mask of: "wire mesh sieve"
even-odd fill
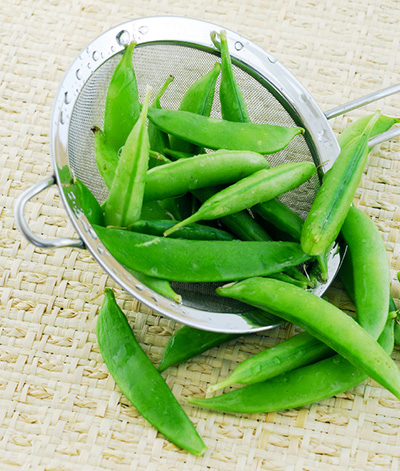
[[[98,263],[128,292],[155,310],[182,323],[208,330],[227,332],[245,332],[262,330],[276,326],[276,319],[260,314],[246,306],[215,295],[215,284],[197,283],[175,283],[176,290],[183,296],[183,304],[179,305],[153,292],[133,278],[106,250],[89,224],[78,203],[69,179],[63,179],[64,170],[83,181],[101,203],[107,198],[107,190],[97,169],[94,153],[94,142],[91,127],[95,125],[103,129],[103,118],[106,93],[113,71],[120,58],[125,45],[132,40],[137,42],[133,58],[141,100],[147,85],[151,86],[155,95],[170,74],[175,77],[162,100],[162,108],[177,109],[185,92],[193,82],[213,67],[220,57],[210,39],[210,32],[223,29],[216,25],[186,18],[156,17],[130,21],[118,26],[99,36],[79,55],[65,75],[55,102],[51,131],[51,147],[54,170],[64,204],[79,235]],[[328,169],[339,152],[337,141],[324,115],[305,88],[271,55],[236,33],[227,30],[227,38],[232,57],[235,76],[246,100],[251,121],[288,126],[303,126],[307,132],[302,136],[297,136],[286,149],[268,157],[271,166],[289,162],[309,160]],[[318,176],[298,188],[284,195],[281,199],[302,217],[306,216],[319,186]],[[322,295],[339,267],[341,254],[334,248],[328,263],[330,278],[326,284],[316,287],[315,294]],[[215,98],[211,116],[220,118],[219,100]]]

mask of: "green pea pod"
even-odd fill
[[[300,162],[298,163],[290,163],[267,169],[260,170],[221,191],[213,196],[204,203],[196,213],[165,232],[166,236],[170,234],[175,230],[187,224],[201,220],[206,220],[215,219],[232,214],[253,206],[261,202],[272,199],[279,195],[299,186],[306,181],[316,172],[316,168],[314,164],[310,162]]]
[[[274,197],[274,199],[255,205],[252,210],[279,230],[288,234],[296,240],[300,240],[301,233],[304,222],[301,217],[278,199]]]
[[[241,122],[248,122],[250,121],[246,105],[241,91],[236,82],[232,68],[232,62],[228,46],[226,31],[222,30],[219,35],[220,42],[217,41],[216,36],[216,32],[211,32],[211,39],[214,44],[221,53],[221,80],[219,92],[221,107],[221,112],[223,119],[230,121]]]
[[[144,418],[149,422],[169,440],[178,446],[196,455],[202,455],[207,448],[188,417],[157,370],[148,358],[136,340],[125,316],[117,304],[112,290],[106,288],[104,301],[101,307],[97,323],[97,335],[100,352],[106,365],[120,390]]]
[[[357,316],[360,323],[375,339],[382,330],[385,324],[389,307],[390,283],[390,277],[389,266],[384,242],[374,223],[361,211],[355,207],[351,207],[342,227],[342,234],[348,246],[350,254],[345,255],[355,259],[358,263],[353,263],[354,279],[354,294]]]
[[[257,153],[240,151],[223,151],[219,151],[198,155],[187,159],[183,159],[151,169],[147,172],[146,183],[144,197],[145,201],[162,199],[180,195],[192,190],[224,184],[233,183],[262,169],[269,168],[267,160],[261,155]]]
[[[312,255],[320,255],[325,253],[338,236],[360,181],[367,159],[369,151],[368,140],[375,125],[380,116],[377,112],[369,120],[362,134],[349,142],[343,147],[332,167],[326,175],[304,223],[301,236],[301,243],[304,251]]]
[[[148,113],[149,119],[161,129],[168,133],[202,147],[213,149],[244,150],[267,154],[278,152],[286,147],[296,135],[303,134],[305,129],[298,127],[287,127],[265,124],[230,122],[230,121],[207,117],[184,111],[166,110],[158,110],[152,107]]]
[[[397,397],[400,398],[400,373],[394,362],[383,350],[367,331],[362,328],[355,320],[333,305],[313,294],[292,285],[268,278],[252,278],[216,289],[220,295],[233,298],[265,310],[301,327],[336,351],[354,365],[385,387]]]
[[[368,115],[358,119],[345,128],[341,134],[337,137],[338,143],[342,149],[348,143],[362,134],[371,119],[373,115]],[[388,130],[395,124],[400,122],[400,119],[389,117],[384,115],[380,115],[379,119],[375,123],[371,132],[371,137],[376,136]]]
[[[308,258],[300,248],[299,244],[291,242],[208,241],[189,240],[150,236],[120,229],[94,226],[96,233],[109,252],[121,263],[129,268],[155,277],[173,281],[204,282],[231,281],[256,275],[263,276],[283,271],[287,268],[304,263]]]
[[[263,382],[252,384],[212,398],[205,398],[189,397],[188,402],[194,405],[211,409],[242,413],[263,413],[300,407],[326,399],[354,387],[367,379],[367,375],[360,369],[356,367],[339,355],[334,356],[298,369],[293,370]],[[393,332],[394,324],[393,319],[389,315],[385,328],[378,341],[389,356],[393,349]]]
[[[155,278],[134,270],[128,268],[128,271],[140,282],[157,293],[169,298],[173,299],[175,302],[180,303],[182,302],[182,296],[176,293],[173,289],[168,281],[163,279]]]
[[[180,111],[190,112],[198,115],[209,116],[210,114],[214,98],[216,82],[219,75],[221,67],[218,61],[211,70],[192,84],[186,92],[179,107]],[[192,154],[196,154],[200,153],[200,148],[187,141],[172,134],[170,137],[171,149],[178,151]]]
[[[98,126],[94,126],[91,128],[94,135],[94,148],[96,164],[100,174],[107,188],[110,189],[114,178],[115,172],[118,162],[118,154],[114,147],[110,145],[104,132]]]
[[[150,149],[161,154],[164,152],[164,149],[169,147],[170,145],[168,134],[163,132],[152,123],[150,122],[148,125],[148,130]],[[158,109],[161,109],[161,105],[160,100],[166,91],[171,82],[175,79],[171,74],[166,80],[161,88],[154,98],[152,106]],[[149,166],[150,168],[157,164],[155,161],[149,161],[151,162]]]
[[[321,342],[306,332],[302,332],[291,337],[291,338],[261,352],[247,359],[238,365],[229,377],[209,387],[207,392],[214,392],[218,390],[237,383],[242,384],[251,384],[258,383],[303,366],[333,355],[334,351],[325,344]]]
[[[121,152],[115,176],[105,206],[105,221],[107,225],[125,227],[139,219],[141,214],[145,184],[149,155],[149,141],[146,123],[146,119],[151,89],[148,87],[142,110],[138,120],[131,131]]]
[[[83,182],[76,178],[74,182],[78,195],[78,199],[81,206],[90,224],[95,225],[93,224],[104,226],[104,214],[102,209],[100,205],[97,200],[91,192]]]
[[[140,106],[136,78],[132,58],[135,43],[130,43],[126,48],[124,53],[120,61],[116,67],[112,76],[107,92],[105,104],[104,121],[104,130],[108,142],[117,153],[124,144],[138,118],[140,114]]]
[[[160,363],[158,369],[161,373],[168,368],[184,362],[214,347],[230,341],[239,337],[242,334],[232,334],[204,331],[187,326],[183,326],[172,335],[167,343]]]
[[[193,240],[235,240],[234,236],[224,230],[208,226],[197,224],[191,224],[175,232],[173,235],[178,238]],[[171,220],[140,220],[128,226],[128,229],[132,231],[150,235],[159,236],[161,237],[166,230],[175,225],[175,222]]]

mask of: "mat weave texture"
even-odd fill
[[[173,446],[141,417],[118,390],[101,357],[96,340],[96,319],[105,286],[114,288],[119,304],[127,315],[139,342],[156,366],[169,336],[181,326],[139,304],[111,280],[85,249],[40,249],[27,242],[15,227],[13,210],[16,198],[29,187],[52,173],[49,151],[49,123],[57,87],[73,59],[92,39],[111,27],[130,19],[156,15],[178,15],[207,20],[239,32],[276,56],[304,84],[324,111],[360,96],[400,82],[400,2],[393,0],[331,0],[315,1],[209,0],[186,2],[179,0],[116,2],[109,0],[11,0],[1,2],[0,11],[0,372],[0,471],[84,471],[249,470],[322,471],[345,470],[400,470],[400,402],[371,379],[338,396],[302,408],[267,414],[225,414],[192,407],[186,402],[189,395],[204,396],[208,385],[226,377],[237,363],[293,334],[293,326],[244,337],[212,350],[162,374],[210,449],[203,457],[195,457]],[[373,149],[354,203],[375,221],[385,241],[391,270],[392,294],[399,307],[400,285],[395,276],[400,269],[400,141],[398,137]],[[76,236],[63,208],[55,186],[28,203],[31,230],[46,237]],[[356,118],[380,109],[386,115],[400,116],[400,96],[393,96],[331,121],[337,133]],[[352,310],[352,305],[338,282],[328,291],[329,300],[341,308]],[[397,346],[392,356],[400,367],[400,353]]]

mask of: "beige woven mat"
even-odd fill
[[[0,207],[0,311],[0,469],[25,471],[164,470],[353,470],[400,470],[400,402],[371,380],[341,395],[307,407],[277,413],[246,415],[215,413],[188,406],[186,397],[193,394],[203,395],[208,384],[226,376],[238,362],[292,333],[283,329],[237,340],[166,372],[165,378],[210,448],[204,457],[196,458],[168,443],[121,397],[100,356],[96,341],[95,322],[104,286],[114,287],[120,304],[128,315],[138,339],[155,364],[160,360],[163,347],[177,325],[139,305],[109,278],[87,252],[73,249],[42,250],[24,240],[14,226],[13,208],[16,197],[25,189],[51,173],[48,131],[52,105],[58,85],[71,61],[90,40],[113,25],[142,16],[171,14],[208,20],[242,33],[275,55],[301,80],[324,110],[400,81],[400,3],[396,0],[250,1],[205,0],[188,2],[173,0],[118,2],[110,0],[10,0],[0,5],[0,147],[1,202]],[[394,276],[400,269],[400,143],[397,139],[374,150],[355,201],[376,222],[386,242],[393,282],[392,293],[399,304],[400,287]],[[32,230],[50,236],[74,235],[54,187],[29,203]],[[400,115],[400,96],[396,96],[331,122],[338,133],[351,119],[378,108],[388,115]],[[349,307],[348,299],[338,285],[329,291],[330,299],[341,308]],[[392,356],[400,364],[400,356],[397,348]]]

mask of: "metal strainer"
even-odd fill
[[[107,197],[107,190],[97,169],[94,154],[94,142],[91,127],[95,125],[103,128],[104,103],[110,78],[126,44],[133,40],[137,43],[133,58],[141,99],[147,85],[151,85],[155,94],[170,74],[176,77],[163,98],[163,108],[177,109],[184,93],[195,80],[212,68],[219,55],[210,38],[210,32],[222,30],[219,26],[192,19],[173,17],[154,17],[130,21],[115,27],[100,35],[79,54],[66,73],[57,93],[51,123],[51,153],[54,175],[30,188],[21,195],[15,209],[16,223],[23,234],[37,246],[51,248],[70,246],[89,249],[95,259],[111,277],[130,294],[156,311],[181,323],[205,330],[235,333],[260,331],[276,326],[279,321],[241,304],[215,295],[215,284],[175,283],[175,288],[184,299],[181,305],[155,293],[137,280],[109,254],[90,225],[77,200],[74,187],[71,183],[71,175],[77,177],[89,187],[100,203]],[[234,72],[247,103],[251,120],[286,126],[303,126],[307,132],[302,136],[297,136],[286,149],[268,157],[272,166],[291,161],[310,160],[328,170],[339,152],[339,146],[327,119],[363,104],[398,91],[399,85],[364,98],[361,102],[353,103],[324,114],[307,91],[291,73],[270,54],[238,34],[228,30],[227,37],[234,65]],[[47,240],[32,233],[24,218],[25,203],[49,186],[57,183],[62,201],[80,239],[59,239]],[[282,200],[304,218],[309,210],[320,183],[316,177],[307,183],[283,196]],[[343,253],[334,246],[328,262],[329,280],[315,288],[314,292],[320,296],[327,288],[338,270]],[[211,116],[221,117],[217,98]]]

